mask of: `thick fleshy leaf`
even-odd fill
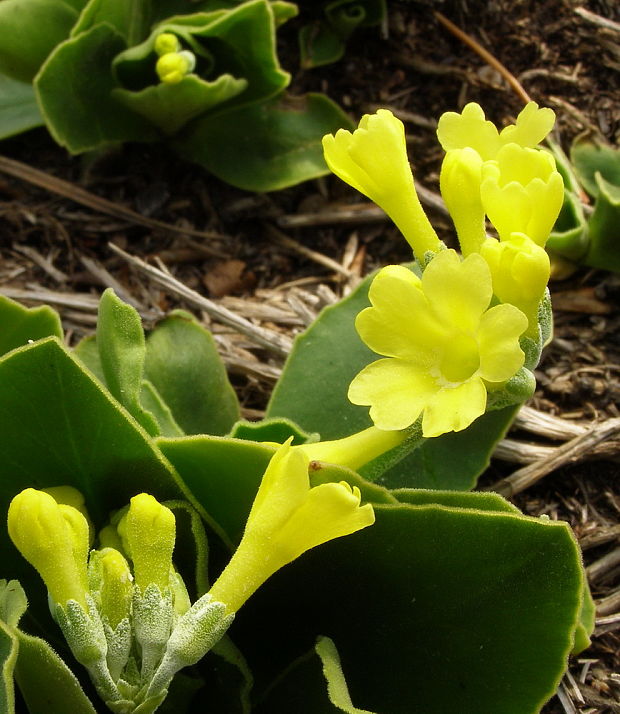
[[[13,675],[15,664],[17,659],[18,647],[17,639],[11,629],[0,618],[0,714],[15,714],[15,697]]]
[[[566,190],[564,196],[564,202],[549,238],[546,247],[551,255],[556,254],[573,261],[578,261],[586,254],[588,247],[588,229],[581,202],[578,196]]]
[[[3,0],[0,4],[0,36],[2,40],[0,47],[0,72],[23,82],[31,82],[42,64],[57,44],[67,37],[78,16],[76,9],[70,3],[59,0],[52,2],[45,0]]]
[[[62,714],[96,714],[96,710],[82,688],[77,678],[65,663],[46,641],[16,629],[16,634],[19,644],[18,656],[15,671],[15,678],[29,711],[33,713]]]
[[[111,393],[143,427],[152,436],[160,433],[159,426],[154,416],[142,406],[140,401],[144,371],[144,364],[146,353],[145,338],[140,317],[136,310],[116,296],[112,289],[108,288],[101,296],[98,313],[96,341],[106,384]],[[157,400],[152,393],[150,401]]]
[[[269,419],[258,422],[240,421],[234,425],[229,435],[230,437],[252,441],[265,442],[272,442],[281,444],[291,437],[293,437],[292,444],[300,444],[318,441],[318,434],[308,434],[292,421],[284,418],[279,418],[275,419]]]
[[[34,81],[34,85],[47,127],[56,141],[74,154],[98,148],[118,141],[155,141],[159,136],[158,132],[143,119],[112,98],[111,92],[118,84],[113,75],[111,67],[114,57],[125,48],[125,40],[112,26],[102,23],[58,45],[47,59]]]
[[[69,711],[79,714],[94,714],[95,710],[76,678],[62,660],[44,640],[26,634],[18,628],[19,622],[27,607],[26,595],[19,582],[0,580],[0,665],[2,685],[0,689],[0,714],[14,714],[14,678],[16,679],[30,713],[49,712],[53,714],[64,714]]]
[[[336,714],[343,712],[347,714],[374,714],[366,710],[359,709],[353,705],[338,652],[334,642],[329,637],[319,637],[317,643],[310,651],[299,658],[269,692],[254,711],[258,714],[272,714],[276,712],[295,711],[295,714]]]
[[[173,135],[191,120],[243,92],[247,85],[245,79],[238,79],[228,74],[218,76],[214,81],[206,81],[193,74],[185,77],[179,82],[174,84],[161,83],[144,88],[137,93],[119,87],[112,91],[112,96],[131,110],[142,116],[160,129],[167,135]]]
[[[605,180],[601,174],[597,172],[596,181],[599,190],[594,212],[589,221],[589,229],[590,243],[588,252],[584,259],[584,263],[593,267],[620,272],[620,242],[618,238],[618,227],[620,220],[620,181],[615,185]]]
[[[146,347],[145,374],[171,410],[175,420],[186,434],[198,434],[202,433],[220,435],[226,434],[239,417],[239,404],[211,334],[195,321],[189,313],[182,311],[174,311],[156,326],[147,338]]]
[[[565,669],[579,615],[583,574],[577,547],[567,524],[529,518],[513,513],[403,504],[375,506],[376,525],[310,552],[272,577],[238,614],[230,632],[243,649],[255,673],[257,697],[293,661],[309,649],[318,633],[329,637],[338,645],[352,702],[366,710],[398,714],[534,714],[554,692]],[[271,657],[264,657],[264,626],[268,621]],[[284,706],[270,711],[278,714],[292,711]]]
[[[347,392],[350,383],[358,372],[378,357],[362,343],[354,327],[355,316],[368,305],[368,288],[373,276],[369,276],[359,287],[337,305],[326,308],[308,330],[297,338],[282,375],[275,388],[267,410],[267,417],[288,417],[306,430],[319,432],[323,440],[342,438],[371,425],[367,409],[353,405],[348,401]],[[362,470],[368,477],[392,488],[410,486],[431,488],[472,489],[478,475],[486,468],[495,445],[504,435],[514,417],[516,409],[512,408],[487,413],[462,432],[449,434],[429,440],[386,472],[376,468],[376,464]],[[307,375],[316,373],[320,366],[321,379],[308,382]]]
[[[63,333],[59,315],[51,307],[43,306],[29,309],[4,296],[0,295],[0,323],[2,327],[0,331],[0,356],[18,347],[22,347],[39,339],[52,336],[63,338]]]
[[[150,20],[148,6],[143,0],[89,0],[83,9],[78,20],[71,31],[71,37],[75,37],[101,23],[107,23],[123,36],[128,45],[134,44],[142,39],[149,26]]]
[[[606,181],[620,187],[620,149],[608,145],[595,140],[586,134],[576,138],[571,148],[570,156],[573,167],[581,183],[590,195],[595,197],[599,195],[600,189],[595,176],[598,172]]]
[[[31,84],[12,79],[0,74],[0,140],[15,135],[44,124]]]
[[[329,173],[323,157],[321,142],[322,136],[343,127],[350,127],[350,121],[341,109],[323,94],[308,94],[300,97],[280,95],[270,100],[228,110],[191,122],[173,144],[183,156],[202,165],[219,178],[233,185],[252,191],[269,191],[281,189]]]
[[[266,468],[275,450],[272,446],[242,440],[218,437],[195,436],[176,439],[157,438],[156,445],[173,465],[197,501],[208,515],[208,522],[227,544],[239,543],[253,501]]]

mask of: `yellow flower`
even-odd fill
[[[407,154],[404,126],[389,110],[381,109],[375,114],[362,116],[358,129],[353,132],[341,129],[334,135],[323,136],[324,156],[330,170],[344,181],[365,195],[382,208],[398,227],[418,257],[423,258],[426,251],[437,252],[440,248],[440,242],[421,205],[417,196]]]
[[[513,233],[508,240],[499,241],[493,238],[487,238],[480,248],[480,253],[490,267],[493,283],[493,292],[501,302],[512,304],[521,310],[528,318],[528,334],[536,339],[538,332],[538,307],[542,298],[550,276],[550,261],[546,251],[535,243],[524,233]]]
[[[119,522],[117,529],[123,543],[124,549],[132,560],[136,585],[143,591],[153,582],[162,591],[169,587],[176,530],[174,514],[165,506],[161,504],[151,495],[143,493],[131,498],[129,509]]]
[[[88,588],[87,571],[87,560],[89,545],[89,526],[83,515],[73,507],[60,504],[48,493],[29,488],[14,497],[8,510],[8,529],[10,538],[23,556],[40,574],[54,602],[64,606],[68,600],[74,600],[87,610],[86,593]]]
[[[480,255],[473,253],[461,262],[454,250],[441,251],[430,263],[420,279],[403,266],[389,266],[381,270],[371,285],[369,296],[372,305],[357,316],[356,327],[363,341],[374,351],[387,357],[367,365],[354,379],[349,388],[349,398],[355,404],[370,406],[370,415],[377,428],[388,430],[405,429],[414,423],[423,411],[422,427],[424,436],[431,437],[465,428],[486,411],[487,387],[497,387],[515,375],[524,363],[524,355],[519,346],[519,337],[527,327],[527,317],[513,305],[499,305],[489,308],[493,290],[489,267]]]
[[[235,612],[261,584],[280,568],[294,560],[306,551],[330,540],[353,533],[372,524],[375,520],[371,504],[360,506],[360,491],[345,482],[324,484],[311,488],[308,473],[309,458],[301,451],[292,447],[289,441],[280,447],[271,460],[263,478],[247,521],[243,537],[234,555],[210,591],[212,599],[226,604],[228,612]]]
[[[160,56],[157,61],[155,69],[160,81],[166,84],[175,84],[181,82],[186,75],[192,72],[195,66],[195,56],[189,51],[185,50],[180,52],[168,52]]]
[[[454,112],[447,112],[442,115],[438,123],[437,135],[442,146],[446,152],[455,149],[472,148],[479,154],[483,161],[494,159],[502,146],[509,143],[515,143],[523,147],[536,147],[552,129],[555,119],[555,113],[549,108],[539,109],[535,102],[529,102],[518,116],[515,124],[507,126],[500,133],[493,123],[485,119],[484,111],[477,103],[470,103],[465,106],[461,114]]]
[[[526,148],[514,143],[508,143],[498,151],[495,160],[485,162],[482,166],[480,191],[482,203],[489,218],[502,238],[507,237],[516,232],[523,233],[540,246],[544,246],[560,211],[564,197],[564,187],[562,178],[555,166],[555,161],[551,154],[536,149]]]

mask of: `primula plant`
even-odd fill
[[[454,220],[463,255],[442,245],[417,199],[406,153],[403,125],[387,110],[364,118],[356,131],[324,137],[326,159],[333,171],[384,207],[415,251],[411,265],[384,267],[344,301],[327,309],[295,344],[262,422],[240,422],[238,404],[209,334],[185,312],[174,311],[145,336],[138,313],[108,290],[101,297],[96,334],[70,349],[64,345],[58,315],[48,308],[27,309],[7,299],[0,299],[0,454],[0,503],[8,515],[8,528],[0,533],[4,556],[0,604],[2,712],[160,712],[411,714],[536,714],[558,686],[570,654],[586,648],[594,611],[576,541],[567,523],[526,516],[498,494],[469,492],[519,405],[533,392],[533,372],[551,329],[545,241],[561,206],[563,188],[552,161],[536,147],[554,123],[552,113],[531,104],[500,133],[474,104],[441,118],[438,137],[447,152],[441,177],[442,191]],[[493,222],[498,237],[486,236],[485,216]]]
[[[560,159],[559,166],[565,177],[567,186],[563,206],[550,238],[549,247],[556,274],[562,276],[574,271],[579,264],[620,273],[620,243],[618,239],[618,226],[620,219],[620,150],[605,143],[599,138],[585,134],[576,138],[570,150],[570,162],[562,153],[557,152]]]
[[[0,138],[44,124],[57,142],[74,154],[97,150],[126,141],[152,142],[165,141],[172,149],[230,183],[251,190],[275,190],[327,173],[319,142],[324,133],[350,124],[343,112],[324,95],[288,96],[285,91],[291,77],[278,63],[275,35],[279,26],[297,13],[297,6],[289,2],[261,0],[228,3],[217,0],[157,2],[146,0],[106,3],[95,0],[0,0]]]

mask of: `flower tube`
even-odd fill
[[[209,592],[213,600],[225,603],[228,612],[236,612],[256,589],[280,568],[294,560],[308,550],[333,539],[353,533],[372,524],[375,520],[371,504],[360,505],[360,491],[345,482],[324,484],[311,488],[308,473],[309,458],[301,451],[291,446],[289,440],[273,456],[262,480],[247,521],[243,537],[232,558]]]
[[[395,223],[411,246],[416,256],[422,260],[427,251],[436,252],[441,248],[441,244],[421,205],[416,192],[407,154],[404,126],[389,110],[381,109],[376,114],[363,116],[357,129],[352,133],[341,128],[336,134],[323,137],[324,157],[331,171],[380,206]]]

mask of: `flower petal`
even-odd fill
[[[486,408],[487,391],[480,377],[475,377],[456,387],[442,389],[434,395],[425,409],[422,424],[424,437],[435,437],[451,431],[460,431],[468,427],[473,421],[484,413]]]
[[[422,278],[422,288],[434,314],[445,324],[467,332],[475,332],[481,315],[488,306],[492,296],[492,282],[489,267],[479,254],[473,253],[462,261],[454,250],[445,250],[435,256],[424,272]]]
[[[346,482],[322,484],[311,489],[303,504],[295,510],[291,517],[275,535],[272,544],[274,551],[274,565],[279,568],[295,559],[308,550],[331,540],[353,533],[374,523],[374,512],[370,503],[360,507],[360,493],[358,488],[353,488]]]
[[[539,108],[537,102],[529,102],[517,117],[516,124],[505,127],[500,133],[500,140],[502,144],[512,142],[517,143],[524,147],[534,147],[542,141],[552,129],[555,122],[555,114],[551,108]]]
[[[446,337],[446,333],[430,313],[428,303],[422,291],[420,278],[403,266],[387,266],[378,273],[371,284],[369,295],[373,307],[365,309],[357,315],[355,324],[360,337],[373,351],[386,356],[408,359],[420,364],[428,364],[438,346]]]
[[[286,521],[292,510],[302,503],[305,498],[310,487],[308,473],[308,458],[302,451],[292,448],[289,440],[278,449],[271,459],[262,479],[246,524],[246,530],[260,530],[264,527],[271,529]]]
[[[354,378],[350,385],[348,395],[352,403],[371,407],[370,412],[371,419],[379,429],[390,430],[398,430],[406,428],[415,422],[429,400],[437,389],[435,382],[428,372],[404,360],[388,358],[370,363]]]
[[[479,375],[484,379],[491,382],[502,382],[508,380],[524,365],[524,354],[519,345],[519,337],[528,328],[528,320],[521,310],[509,304],[503,304],[493,307],[482,316],[478,333],[478,340],[480,352],[480,366]]]
[[[499,134],[494,124],[486,119],[481,107],[475,103],[468,103],[460,114],[453,112],[446,112],[440,118],[438,123],[437,136],[444,150],[460,149],[470,147],[479,153],[483,160],[493,159],[500,146]]]

